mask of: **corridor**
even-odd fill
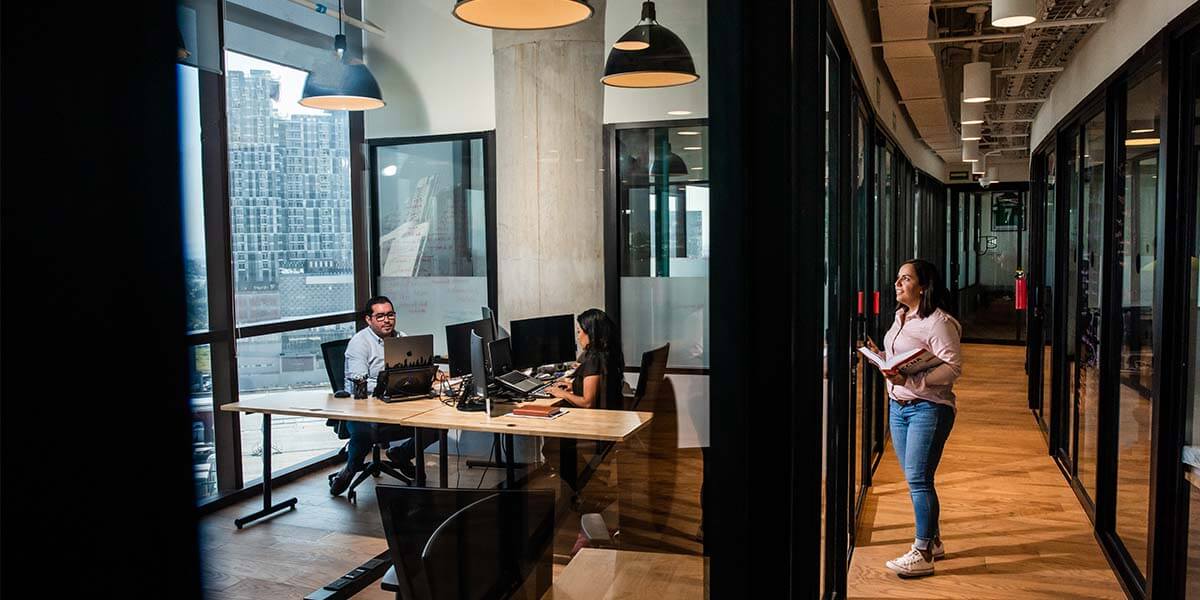
[[[913,513],[904,478],[889,442],[865,502],[848,581],[850,598],[1056,598],[1126,598],[1092,534],[1092,526],[1064,477],[1047,452],[1047,442],[1027,406],[1024,347],[964,344],[965,367],[957,386],[958,412],[936,479],[941,506],[941,528],[947,556],[935,564],[935,576],[902,581],[883,564],[907,551],[913,537]]]

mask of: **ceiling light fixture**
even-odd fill
[[[668,175],[687,175],[689,170],[688,167],[682,158],[671,150],[669,143],[667,148],[668,156]],[[661,175],[662,165],[660,161],[656,158],[651,166],[651,174],[655,176]]]
[[[994,27],[1004,28],[1026,26],[1037,21],[1037,11],[1036,0],[992,0],[991,22]]]
[[[977,125],[984,123],[984,105],[980,103],[972,103],[960,102],[960,122],[964,125]]]
[[[981,124],[969,124],[963,123],[961,130],[961,140],[966,141],[977,141],[982,139],[981,131]]]
[[[678,86],[699,80],[692,57],[683,41],[674,33],[657,23],[654,1],[647,1],[642,3],[642,17],[638,24],[617,41],[608,56],[602,81],[605,85],[628,88],[652,88]]]
[[[975,162],[980,160],[979,145],[979,141],[963,141],[962,146],[962,158],[963,162]]]
[[[987,61],[977,61],[963,65],[963,102],[970,104],[987,102],[991,100],[991,63]]]
[[[684,130],[686,131],[677,131],[676,134],[684,136],[695,136],[700,135],[700,132],[696,131]]]
[[[1130,131],[1129,134],[1134,134],[1151,133],[1156,130],[1152,128],[1144,129],[1135,129]]]
[[[318,65],[306,77],[301,98],[298,103],[306,107],[332,111],[336,110],[359,111],[376,109],[385,106],[379,85],[365,64],[360,60],[346,56],[347,40],[344,34],[343,11],[339,0],[339,31],[335,37],[334,46],[336,55],[334,59]]]
[[[682,110],[672,110],[667,112],[667,114],[673,116],[685,116],[693,114],[692,111]]]
[[[971,163],[972,171],[972,175],[985,175],[987,171],[986,162],[986,156],[979,156],[977,161]]]
[[[701,146],[689,146],[682,148],[686,151],[699,151],[703,149]]]
[[[398,171],[398,167],[395,165],[387,165],[381,170],[381,174],[388,177],[396,175]]]
[[[558,28],[572,25],[584,21],[593,15],[594,9],[584,0],[457,0],[451,13],[461,21],[484,28],[508,30],[532,30]]]
[[[1136,138],[1126,140],[1125,145],[1130,147],[1151,146],[1156,146],[1160,144],[1160,138]]]

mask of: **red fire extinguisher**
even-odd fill
[[[1017,311],[1027,310],[1027,281],[1024,271],[1018,270],[1015,275],[1015,281],[1014,304]]]

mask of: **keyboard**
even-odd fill
[[[524,394],[529,394],[534,392],[543,388],[548,384],[539,380],[525,375],[518,371],[511,371],[498,377],[496,379],[507,387]]]

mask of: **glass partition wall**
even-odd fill
[[[1192,597],[1200,587],[1200,522],[1199,518],[1200,452],[1196,450],[1196,403],[1198,280],[1196,259],[1199,150],[1200,28],[1195,24],[1160,35],[1062,121],[1035,152],[1032,163],[1035,219],[1031,291],[1036,315],[1030,323],[1029,355],[1038,365],[1030,371],[1030,407],[1042,413],[1050,450],[1092,521],[1103,549],[1131,597]]]

